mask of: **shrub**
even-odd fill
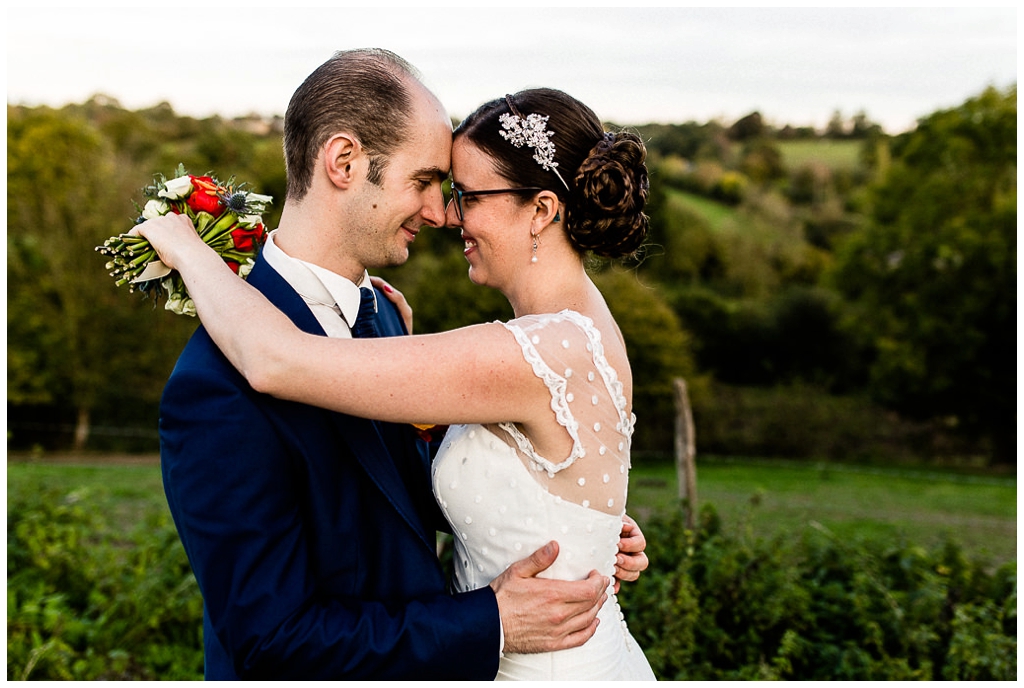
[[[661,679],[698,680],[780,679],[789,680],[1011,680],[1016,678],[1016,563],[992,571],[983,561],[970,560],[953,541],[929,551],[909,543],[885,541],[841,541],[822,528],[795,535],[756,539],[742,523],[727,530],[713,507],[705,505],[695,530],[685,529],[679,511],[658,516],[643,524],[651,565],[638,582],[624,586],[620,602],[631,629]],[[203,671],[201,598],[164,504],[151,500],[139,511],[113,487],[57,488],[45,482],[13,482],[8,489],[7,680],[200,679]]]
[[[182,547],[166,509],[143,516],[129,533],[113,519],[111,509],[103,507],[109,492],[97,489],[80,489],[69,492],[51,488],[8,492],[7,680],[52,680],[201,679],[203,674],[202,629],[202,600]]]
[[[910,680],[1016,680],[1016,563],[988,572],[983,562],[970,562],[952,541],[932,552],[910,544],[876,541],[840,541],[823,528],[794,536],[762,540],[723,531],[713,507],[705,506],[696,532],[686,530],[678,514],[659,517],[644,525],[652,567],[636,583],[625,587],[621,601],[628,623],[660,679],[689,680]]]

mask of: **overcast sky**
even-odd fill
[[[167,101],[182,115],[282,114],[295,87],[336,49],[371,46],[390,48],[416,65],[454,117],[463,117],[485,100],[538,84],[563,89],[591,106],[603,119],[621,124],[719,119],[727,123],[758,109],[771,123],[824,126],[836,109],[848,117],[861,110],[892,134],[912,127],[918,117],[956,105],[992,84],[1002,89],[1017,79],[1017,14],[1015,8],[723,8],[505,8],[489,10],[465,8],[275,8],[166,5],[162,9],[108,8],[10,8],[7,13],[7,103],[61,105],[104,92],[132,109]]]

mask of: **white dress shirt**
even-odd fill
[[[263,255],[267,262],[299,293],[329,337],[351,338],[351,327],[355,322],[359,308],[361,287],[371,287],[368,275],[365,271],[358,285],[348,279],[317,265],[290,256],[277,246],[274,239],[275,230],[269,233],[263,249]]]

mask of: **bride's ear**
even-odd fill
[[[559,212],[560,202],[556,194],[550,191],[545,190],[540,192],[535,199],[535,210],[532,230],[534,234],[538,233],[552,223],[556,223],[561,221],[561,217]]]
[[[358,140],[350,134],[344,133],[337,133],[328,140],[323,149],[323,165],[327,176],[334,185],[340,189],[347,189],[366,172],[366,157]]]

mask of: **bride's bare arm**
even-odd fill
[[[135,230],[150,240],[164,263],[180,272],[197,307],[198,315],[220,349],[256,390],[278,397],[386,421],[442,424],[511,421],[529,423],[537,412],[548,407],[549,393],[524,360],[516,340],[499,324],[478,325],[440,334],[363,340],[339,340],[305,334],[253,287],[237,277],[215,252],[200,240],[186,217],[167,215],[139,225]]]

